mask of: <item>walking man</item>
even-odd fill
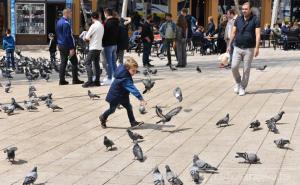
[[[64,9],[63,11],[63,15],[58,21],[56,27],[57,42],[60,53],[61,61],[59,74],[60,82],[59,80],[59,85],[67,85],[70,83],[69,82],[65,80],[65,76],[66,68],[68,61],[69,59],[72,65],[72,70],[73,84],[81,84],[84,82],[78,79],[78,61],[75,50],[75,42],[73,37],[72,32],[71,26],[69,21],[72,17],[72,11],[69,9]]]
[[[153,30],[152,27],[151,23],[152,19],[152,15],[148,15],[147,18],[146,22],[143,25],[141,34],[141,38],[143,42],[143,66],[146,67],[153,67],[152,63],[151,65],[150,62],[149,57],[151,53],[152,44],[154,40]]]
[[[259,55],[260,31],[260,22],[258,17],[252,14],[251,9],[251,5],[248,1],[242,5],[242,13],[243,15],[237,18],[234,24],[231,35],[227,50],[229,53],[231,49],[230,46],[235,38],[235,43],[232,62],[232,71],[236,84],[234,88],[234,92],[239,94],[241,96],[245,95],[245,91],[248,84],[250,73],[251,65],[253,58]],[[239,72],[239,66],[242,60],[244,62],[243,71],[243,76],[242,78]]]
[[[102,40],[104,32],[104,28],[102,24],[99,20],[99,13],[97,12],[93,12],[91,16],[93,24],[90,27],[84,38],[84,40],[89,42],[89,49],[85,63],[87,71],[88,81],[81,86],[84,88],[86,88],[94,86],[100,86],[100,63],[99,65],[100,57],[100,53],[102,49]],[[95,74],[93,74],[92,66],[92,62],[93,62],[95,70]],[[93,83],[93,75],[95,75],[95,80]]]

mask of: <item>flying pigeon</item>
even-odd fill
[[[203,176],[202,178],[199,174],[199,170],[196,164],[193,164],[193,165],[190,170],[190,174],[192,178],[195,183],[196,184],[200,184],[203,180]]]
[[[269,129],[269,131],[276,133],[278,133],[278,130],[276,126],[276,122],[272,119],[270,120],[265,121],[267,122],[267,126]]]
[[[46,106],[51,109],[52,109],[53,112],[55,112],[55,110],[60,110],[64,109],[55,104],[51,103]]]
[[[11,98],[11,105],[14,105],[15,109],[24,110],[24,108],[17,103],[15,99],[16,98]]]
[[[24,181],[23,184],[24,185],[29,185],[34,184],[38,176],[37,171],[37,167],[34,167],[32,171],[26,176]]]
[[[15,158],[15,151],[17,151],[17,147],[11,147],[6,149],[5,148],[4,153],[7,153],[7,159],[11,162],[13,162]]]
[[[285,115],[285,112],[283,111],[280,112],[275,116],[270,119],[272,119],[273,118],[275,122],[276,123],[282,119],[284,113]]]
[[[170,168],[168,165],[165,166],[166,170],[166,178],[168,182],[172,185],[183,185],[183,182],[179,179],[177,175],[175,175],[175,174]]]
[[[198,65],[196,68],[196,69],[200,74],[202,71]]]
[[[89,89],[88,91],[88,95],[90,99],[99,98],[100,98],[100,96],[92,93]]]
[[[216,124],[216,125],[221,127],[223,125],[227,125],[228,126],[229,121],[230,117],[229,119],[229,114],[227,114],[224,118],[220,119]]]
[[[193,158],[193,164],[197,166],[199,170],[204,171],[215,171],[219,170],[217,168],[212,166],[204,161],[200,159],[199,159],[198,155],[194,155]]]
[[[164,179],[158,168],[159,167],[155,167],[153,171],[153,177],[154,185],[165,185],[164,180]]]
[[[290,141],[286,139],[281,139],[283,138],[275,140],[274,141],[274,142],[278,148],[285,148],[283,147],[287,144],[290,144]]]
[[[135,142],[133,149],[134,159],[139,160],[137,161],[143,162],[144,160],[143,152],[141,147],[140,147],[136,141]]]
[[[173,92],[173,94],[178,101],[181,102],[183,99],[182,92],[180,88],[178,87],[176,87]]]
[[[26,101],[25,99],[24,103],[24,107],[25,105],[26,110],[30,111],[33,110],[37,110],[38,108],[36,106],[35,107],[31,101]]]
[[[109,147],[111,151],[112,148],[114,144],[115,145],[113,141],[107,138],[107,136],[104,136],[104,142],[103,142],[106,147],[106,149],[107,151]]]
[[[266,69],[267,65],[263,65],[265,66],[259,66],[255,69],[257,70],[264,71]]]
[[[152,89],[155,83],[154,81],[153,81],[149,78],[147,79],[142,80],[143,83],[145,87],[145,91],[144,89],[143,93],[144,94]]]
[[[127,132],[129,136],[132,140],[133,142],[138,140],[139,139],[143,139],[145,138],[141,135],[137,133],[133,132],[129,129],[127,129]]]
[[[165,115],[162,113],[162,109],[160,107],[156,106],[156,112],[157,116],[161,118],[158,122],[155,123],[157,124],[161,122],[163,122],[164,125],[165,123],[170,121],[171,120],[173,116],[177,115],[182,109],[182,107],[180,106],[173,109],[166,114]]]
[[[250,127],[248,128],[252,128],[254,132],[256,130],[260,127],[260,123],[259,120],[256,120],[250,123]]]
[[[245,159],[245,162],[252,164],[259,163],[260,161],[260,159],[256,154],[252,153],[241,152],[237,152],[235,158],[241,158]]]

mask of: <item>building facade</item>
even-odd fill
[[[12,32],[16,39],[16,44],[36,44],[38,45],[47,43],[47,34],[55,32],[55,26],[56,22],[62,15],[62,11],[66,6],[72,9],[73,15],[72,24],[74,35],[79,35],[83,29],[85,24],[81,8],[82,3],[88,16],[93,11],[102,11],[104,8],[109,7],[121,12],[123,0],[0,0],[0,32],[3,36],[5,28],[11,28]],[[199,25],[207,25],[207,17],[211,16],[214,18],[214,22],[217,23],[220,15],[226,13],[226,11],[234,6],[234,0],[129,0],[128,9],[129,16],[132,12],[137,11],[142,15],[151,13],[155,13],[158,15],[163,15],[167,12],[172,12],[174,20],[182,8],[188,8],[191,15],[193,15],[197,20]],[[261,24],[270,23],[271,22],[272,4],[273,0],[259,0],[254,2],[254,8],[261,18]],[[300,0],[285,0],[281,0],[281,6],[283,7],[294,6],[288,10],[295,13],[290,13],[291,18],[299,15]],[[286,18],[287,14],[286,11],[279,15]],[[245,0],[239,0],[241,5]],[[284,3],[287,1],[290,3]]]

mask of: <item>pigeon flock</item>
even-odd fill
[[[40,58],[35,59],[33,58],[23,56],[20,51],[16,51],[19,58],[16,59],[16,73],[24,74],[29,83],[40,78],[47,81],[51,78],[52,70],[58,72],[58,64],[50,62],[46,59]],[[51,93],[44,95],[37,96],[37,90],[33,85],[29,85],[28,94],[28,99],[23,101],[23,106],[18,103],[15,98],[11,98],[11,102],[8,104],[0,104],[0,111],[10,116],[14,115],[15,111],[27,110],[28,112],[37,111],[42,101],[45,105],[54,112],[64,110],[59,105],[55,104]],[[192,159],[189,172],[192,180],[195,184],[200,184],[205,178],[199,174],[204,173],[218,173],[218,168],[199,158],[199,156],[195,154]],[[153,169],[153,181],[154,185],[164,185],[165,181],[172,185],[182,185],[184,184],[179,175],[172,171],[169,165],[165,165],[165,179],[158,166]],[[146,139],[142,135],[130,129],[125,130],[133,144],[132,151],[134,159],[140,162],[144,162],[146,157],[139,143]],[[156,124],[160,123],[165,124],[171,121],[173,117],[179,114],[183,108],[182,106],[178,106],[164,113],[161,106],[157,105],[155,107],[155,113],[159,119]],[[157,74],[157,69],[146,68],[142,73],[146,78],[142,80],[145,90],[144,88],[143,94],[147,93],[155,86],[155,81],[150,77]],[[255,153],[241,152],[236,152],[235,158],[242,158],[245,163],[254,164],[261,163],[260,159]],[[265,122],[270,132],[280,133],[277,127],[278,123],[286,112],[282,111]],[[10,93],[12,88],[11,80],[13,77],[12,72],[2,67],[1,69],[3,77],[8,79],[4,86],[0,83],[0,87],[3,87],[5,93]],[[38,176],[37,171],[37,167],[34,167],[25,177],[23,185],[27,185],[34,184]],[[17,147],[10,147],[3,150],[7,156],[7,160],[13,164],[15,161]],[[108,152],[112,151],[117,148],[113,140],[104,135],[103,144]],[[228,112],[225,117],[217,121],[216,125],[218,128],[229,126],[230,116]],[[274,141],[274,143],[278,148],[284,149],[290,142],[288,139],[280,138]],[[180,104],[183,100],[183,95],[181,87],[177,87],[173,91],[173,95]],[[256,120],[251,122],[249,127],[255,131],[262,130],[260,120]],[[87,95],[91,100],[100,99],[100,96],[88,90]],[[85,70],[83,62],[79,62],[79,72],[84,74]],[[139,111],[142,115],[147,113],[145,106],[140,106]],[[66,76],[71,76],[71,65],[68,65],[67,69]],[[267,66],[263,66],[257,67],[257,70],[264,71]],[[195,70],[199,73],[203,72],[198,65]],[[177,70],[174,66],[169,65],[171,71]]]

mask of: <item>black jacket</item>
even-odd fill
[[[50,39],[49,47],[49,51],[52,52],[56,52],[57,50],[57,43],[55,38],[51,40]]]
[[[154,37],[153,32],[152,25],[147,22],[146,21],[143,25],[141,35],[141,39],[142,37],[143,42],[148,42],[145,40],[146,36],[147,38],[148,36],[151,41],[152,42],[154,41]]]
[[[117,46],[118,50],[127,50],[129,46],[129,39],[127,27],[122,23],[120,23],[119,27],[119,31],[118,44]]]
[[[116,45],[118,44],[119,34],[119,20],[116,18],[111,18],[107,19],[104,25],[104,34],[102,43],[103,47],[109,46]]]

